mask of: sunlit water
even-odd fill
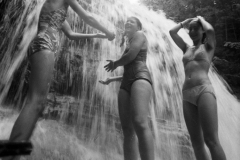
[[[149,123],[152,129],[155,140],[156,160],[195,160],[192,150],[182,113],[181,87],[184,79],[182,60],[182,53],[170,38],[168,31],[175,23],[165,18],[164,13],[156,13],[138,5],[131,5],[126,1],[102,0],[92,0],[90,4],[80,1],[81,5],[96,15],[103,25],[116,32],[116,39],[112,41],[96,39],[92,40],[83,40],[76,42],[67,40],[62,35],[62,49],[56,57],[54,80],[55,91],[48,96],[49,100],[43,118],[39,122],[33,135],[34,153],[26,159],[47,159],[114,160],[123,159],[122,142],[123,138],[118,116],[117,105],[117,95],[120,83],[116,82],[106,86],[97,82],[110,76],[122,75],[123,70],[120,66],[114,73],[107,73],[103,67],[108,59],[116,59],[120,57],[125,47],[120,48],[121,35],[126,17],[135,16],[139,18],[143,24],[144,31],[149,43],[149,49],[147,63],[153,81],[154,95],[150,105]],[[44,0],[26,0],[24,5],[17,10],[20,16],[10,25],[6,13],[4,27],[8,32],[0,46],[0,50],[4,52],[1,63],[1,78],[0,89],[1,93],[0,100],[2,101],[6,95],[13,80],[13,74],[19,67],[27,56],[26,51],[35,34],[39,13]],[[236,98],[230,94],[224,81],[218,75],[212,67],[209,74],[217,96],[219,120],[219,132],[221,143],[229,160],[238,160],[240,147],[240,105]],[[0,113],[0,139],[8,139],[15,118],[17,110],[5,106]],[[69,9],[68,20],[74,30],[78,32],[90,33],[97,32],[90,27],[86,26],[71,9]],[[24,82],[20,81],[16,97],[20,98]],[[179,34],[190,44],[190,39],[183,30]],[[13,0],[8,7],[9,10],[17,6],[17,0]],[[62,96],[55,92],[62,92]]]

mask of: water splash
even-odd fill
[[[60,96],[56,94],[48,94],[53,103],[47,108],[47,112],[56,113],[53,117],[59,120],[58,123],[50,120],[45,120],[40,122],[33,136],[33,141],[35,145],[35,150],[30,159],[40,159],[40,154],[46,156],[45,159],[59,159],[60,155],[64,159],[81,159],[85,160],[98,158],[113,160],[122,159],[122,132],[119,122],[117,106],[117,95],[120,85],[118,82],[105,86],[97,82],[110,76],[122,75],[122,68],[118,68],[115,72],[111,73],[106,72],[103,67],[106,63],[106,59],[118,59],[123,51],[124,47],[119,47],[121,40],[121,33],[124,27],[124,22],[128,16],[135,16],[139,18],[143,24],[144,31],[149,43],[149,49],[147,63],[149,69],[153,80],[154,96],[150,104],[149,122],[151,125],[155,139],[156,157],[157,160],[195,160],[184,121],[182,111],[181,88],[184,79],[183,66],[181,60],[182,56],[182,52],[174,43],[168,33],[169,29],[176,24],[165,17],[164,13],[158,13],[147,10],[144,6],[134,5],[126,5],[128,1],[100,0],[92,0],[91,2],[79,1],[84,8],[94,13],[99,20],[103,25],[116,32],[117,38],[112,42],[97,39],[91,40],[81,40],[77,42],[69,41],[62,35],[62,49],[57,57],[56,70],[54,76],[54,83],[56,91],[65,95],[70,94],[75,97]],[[240,112],[239,103],[236,98],[229,93],[225,84],[212,67],[209,75],[217,95],[219,118],[219,129],[220,139],[228,159],[237,160],[239,156],[240,142]],[[26,53],[27,48],[32,38],[27,41],[23,39],[18,43],[16,36],[20,35],[20,30],[16,26],[10,27],[14,32],[14,36],[9,35],[8,40],[13,40],[14,43],[4,43],[1,47],[6,50],[20,43],[19,48],[25,48],[16,51],[12,49],[4,54],[9,63],[5,64],[1,73],[1,77],[8,77],[1,80],[1,100],[6,94],[11,84],[11,76],[21,63]],[[68,22],[69,21],[73,30],[79,32],[92,33],[96,31],[83,23],[81,19],[69,8]],[[43,1],[25,1],[24,10],[20,16],[24,17],[38,16]],[[2,120],[0,124],[5,132],[0,134],[1,138],[7,138],[7,135],[10,131],[14,118],[9,117]],[[33,38],[36,31],[36,26],[29,25],[33,32],[23,32],[24,37],[30,33]],[[180,34],[188,44],[192,42],[184,31],[180,31]],[[36,12],[27,12],[34,2],[38,2]],[[30,24],[33,17],[25,21]],[[25,26],[20,22],[18,27]],[[93,151],[98,153],[93,155]],[[79,156],[79,152],[84,153]],[[85,154],[90,156],[81,156]]]
[[[33,39],[37,31],[37,27],[40,11],[45,0],[36,0],[38,1],[25,0],[24,2],[20,1],[14,1],[10,1],[8,5],[9,7],[6,9],[5,20],[1,28],[4,36],[0,46],[1,54],[1,61],[0,66],[1,70],[0,77],[0,82],[1,80],[0,86],[1,94],[0,101],[3,101],[10,87],[12,80],[13,76],[15,72],[21,64],[24,59],[27,55],[27,50],[30,43]]]

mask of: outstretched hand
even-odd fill
[[[106,85],[107,85],[113,81],[109,78],[105,79],[107,80],[99,80],[100,83]]]
[[[110,60],[107,60],[109,63],[106,65],[104,67],[107,72],[111,71],[111,72],[115,70],[116,68],[115,64],[114,66],[114,61]]]
[[[111,33],[107,34],[107,37],[109,41],[113,41],[111,40],[115,39],[115,33],[113,32],[109,32]]]

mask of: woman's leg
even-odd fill
[[[204,141],[202,131],[201,132],[201,127],[198,116],[198,111],[197,106],[194,105],[186,101],[183,101],[183,109],[184,117],[187,128],[190,135],[191,140],[195,155],[197,160],[209,160],[207,153],[204,146]]]
[[[124,147],[123,145],[124,153],[124,159],[127,160],[137,160],[138,158],[137,141],[135,133],[131,120],[130,100],[130,96],[129,93],[122,89],[120,89],[118,97],[118,101],[119,113],[121,124],[123,130],[124,138]]]
[[[218,122],[217,109],[217,105],[215,97],[211,94],[209,93],[205,93],[199,98],[198,102],[199,116],[199,121],[200,121],[203,132],[205,142],[211,152],[212,160],[226,160],[226,157],[224,152],[220,144],[219,138],[218,135]]]
[[[139,143],[139,149],[140,155],[142,160],[154,160],[154,151],[153,138],[151,130],[149,127],[148,119],[149,109],[149,104],[152,93],[152,87],[150,83],[145,80],[140,79],[140,80],[135,81],[132,85],[131,90],[131,107],[132,119],[135,131],[137,135]]]
[[[48,50],[44,50],[36,53],[31,56],[30,59],[31,69],[31,73],[29,83],[29,90],[28,90],[26,102],[23,108],[20,113],[20,114],[15,123],[10,136],[10,141],[18,141],[27,140],[30,138],[36,123],[44,108],[44,101],[47,95],[53,73],[54,63],[54,53]]]

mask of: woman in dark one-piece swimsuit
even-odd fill
[[[151,98],[152,92],[152,82],[150,74],[146,64],[148,45],[147,39],[142,31],[142,25],[138,18],[134,17],[129,17],[125,25],[125,33],[129,41],[127,46],[122,56],[119,60],[115,61],[110,61],[105,67],[107,71],[111,71],[115,70],[119,66],[124,66],[124,72],[123,76],[107,78],[105,81],[99,81],[104,84],[108,84],[114,81],[122,81],[119,92],[118,97],[118,102],[119,114],[124,137],[124,142],[123,146],[124,150],[124,160],[134,160],[138,158],[137,152],[138,147],[139,149],[140,156],[142,160],[154,160],[154,150],[153,139],[151,131],[148,124],[149,104]],[[137,144],[137,138],[139,143]]]

